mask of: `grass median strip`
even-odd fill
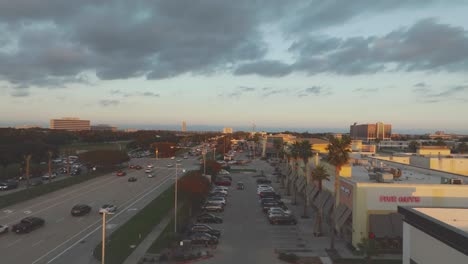
[[[116,170],[113,168],[91,173],[87,175],[70,176],[66,179],[54,181],[50,183],[44,183],[43,185],[31,187],[28,189],[23,189],[23,190],[0,196],[0,208],[3,208],[9,206],[32,199],[43,195],[49,193],[92,179],[106,174],[110,172]]]
[[[174,184],[165,191],[141,210],[128,221],[121,226],[110,235],[106,243],[106,263],[123,263],[126,259],[140,243],[163,218],[170,211],[173,206],[174,192]],[[94,249],[94,256],[99,260],[101,260],[101,249],[102,245],[101,243]]]

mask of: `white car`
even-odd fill
[[[153,166],[154,165],[151,164],[147,165],[147,168],[153,168]]]
[[[229,189],[228,187],[224,186],[216,186],[216,187],[212,189],[214,190],[222,190],[227,192]]]
[[[153,174],[147,174],[148,179],[149,178],[153,178],[154,177]]]
[[[174,160],[175,159],[174,155],[172,158],[171,156],[171,160]]]
[[[257,189],[262,188],[269,188],[272,186],[265,184],[259,184],[258,186],[257,184]]]
[[[169,168],[173,167],[173,164],[167,164],[168,169]]]
[[[147,173],[151,173],[153,171],[149,168],[144,171]]]
[[[99,210],[99,213],[114,213],[117,209],[118,208],[114,205],[108,204],[103,205]]]
[[[6,225],[0,225],[0,234],[7,233],[9,229],[10,228]]]
[[[289,210],[284,210],[283,208],[277,207],[272,207],[268,210],[267,214],[269,215],[269,218],[271,214],[290,214],[293,213]]]
[[[230,174],[227,170],[221,169],[223,170],[220,170],[218,174],[221,175],[229,175]]]

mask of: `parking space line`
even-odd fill
[[[16,240],[8,244],[7,244],[6,248],[13,246],[13,245],[22,241],[22,238],[20,238]]]

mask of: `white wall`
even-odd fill
[[[404,225],[409,226],[409,232],[407,227],[404,226],[403,249],[403,264],[409,264],[411,259],[418,263],[425,264],[435,264],[468,263],[468,256],[456,250],[442,242],[414,227],[404,223]]]

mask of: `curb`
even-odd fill
[[[185,264],[192,263],[202,260],[208,259],[213,257],[213,255],[209,255],[209,256],[200,257],[200,258],[192,260],[187,261],[175,262],[177,264]]]

